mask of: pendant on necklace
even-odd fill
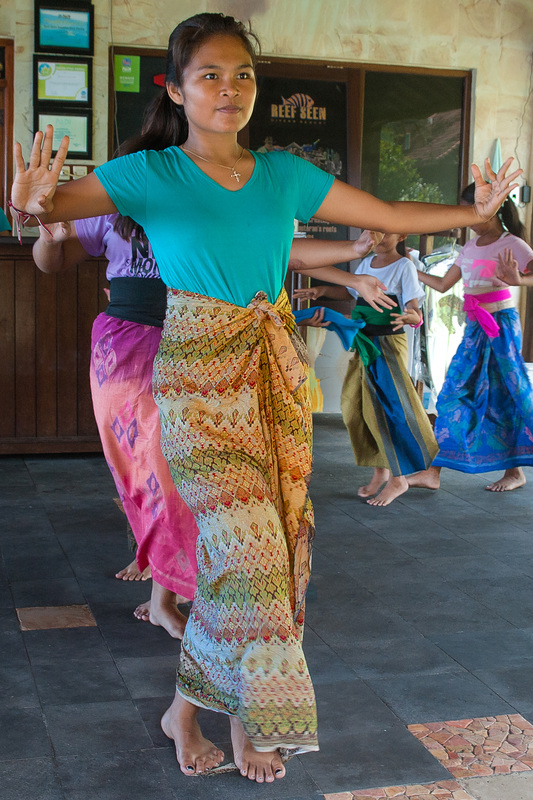
[[[235,168],[232,168],[232,172],[230,173],[230,177],[234,178],[238,181],[236,182],[240,182],[240,178],[241,174],[235,171]]]

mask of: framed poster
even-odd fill
[[[35,51],[47,53],[68,53],[84,55],[92,55],[94,50],[94,9],[91,3],[74,0],[63,2],[59,0],[35,0],[35,16],[34,20],[35,36]]]
[[[84,160],[92,159],[92,110],[66,110],[62,108],[43,111],[35,110],[35,130],[44,131],[46,125],[51,124],[54,128],[54,132],[52,154],[55,154],[64,135],[68,135],[70,140],[67,158]]]
[[[39,103],[46,104],[50,103],[73,104],[84,107],[90,107],[92,102],[92,59],[71,57],[50,57],[34,55],[34,104]]]
[[[346,181],[348,152],[347,141],[347,93],[345,81],[307,77],[303,69],[300,74],[288,66],[286,75],[258,75],[258,96],[254,112],[249,125],[249,148],[261,152],[285,150],[312,163],[332,175]],[[348,239],[348,234],[346,226],[335,225],[313,218],[306,224],[300,223],[299,232],[311,238]]]

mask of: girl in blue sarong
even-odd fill
[[[442,293],[463,278],[465,293],[465,309],[468,319],[464,337],[451,363],[437,402],[435,433],[440,450],[431,467],[408,478],[410,485],[435,489],[440,486],[440,468],[446,467],[468,473],[478,473],[504,469],[504,476],[489,485],[485,489],[497,492],[513,490],[525,484],[526,480],[522,466],[533,466],[533,393],[521,351],[521,330],[519,314],[514,306],[509,286],[533,285],[533,255],[533,251],[524,240],[524,230],[513,202],[508,198],[497,215],[490,220],[471,226],[478,237],[466,243],[455,263],[444,277],[419,272],[420,281]],[[462,194],[463,203],[473,204],[473,185],[469,185]]]

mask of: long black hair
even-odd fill
[[[254,67],[260,50],[259,41],[251,29],[233,17],[218,13],[206,13],[197,14],[183,21],[172,31],[169,40],[166,63],[165,82],[178,88],[182,85],[183,73],[200,46],[211,37],[223,35],[238,38],[248,53]],[[143,150],[161,150],[171,146],[178,146],[184,143],[188,136],[188,125],[183,106],[173,103],[165,87],[160,93],[148,106],[144,115],[141,134],[129,139],[118,148],[115,156],[130,154]],[[134,234],[146,243],[146,236],[142,228],[130,218],[119,215],[114,223],[114,230],[123,238],[127,240]]]
[[[517,207],[511,198],[507,197],[497,213],[497,215],[504,228],[517,237],[527,242],[526,230],[519,217]],[[475,202],[475,183],[471,183],[465,188],[461,194],[461,199],[472,206]]]

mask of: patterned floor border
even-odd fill
[[[520,715],[514,714],[421,724],[407,725],[408,729],[449,772],[456,779],[509,774],[533,770],[533,725]],[[475,800],[456,780],[425,784],[396,786],[350,791],[325,795],[325,800],[389,800],[396,797],[405,800]]]

